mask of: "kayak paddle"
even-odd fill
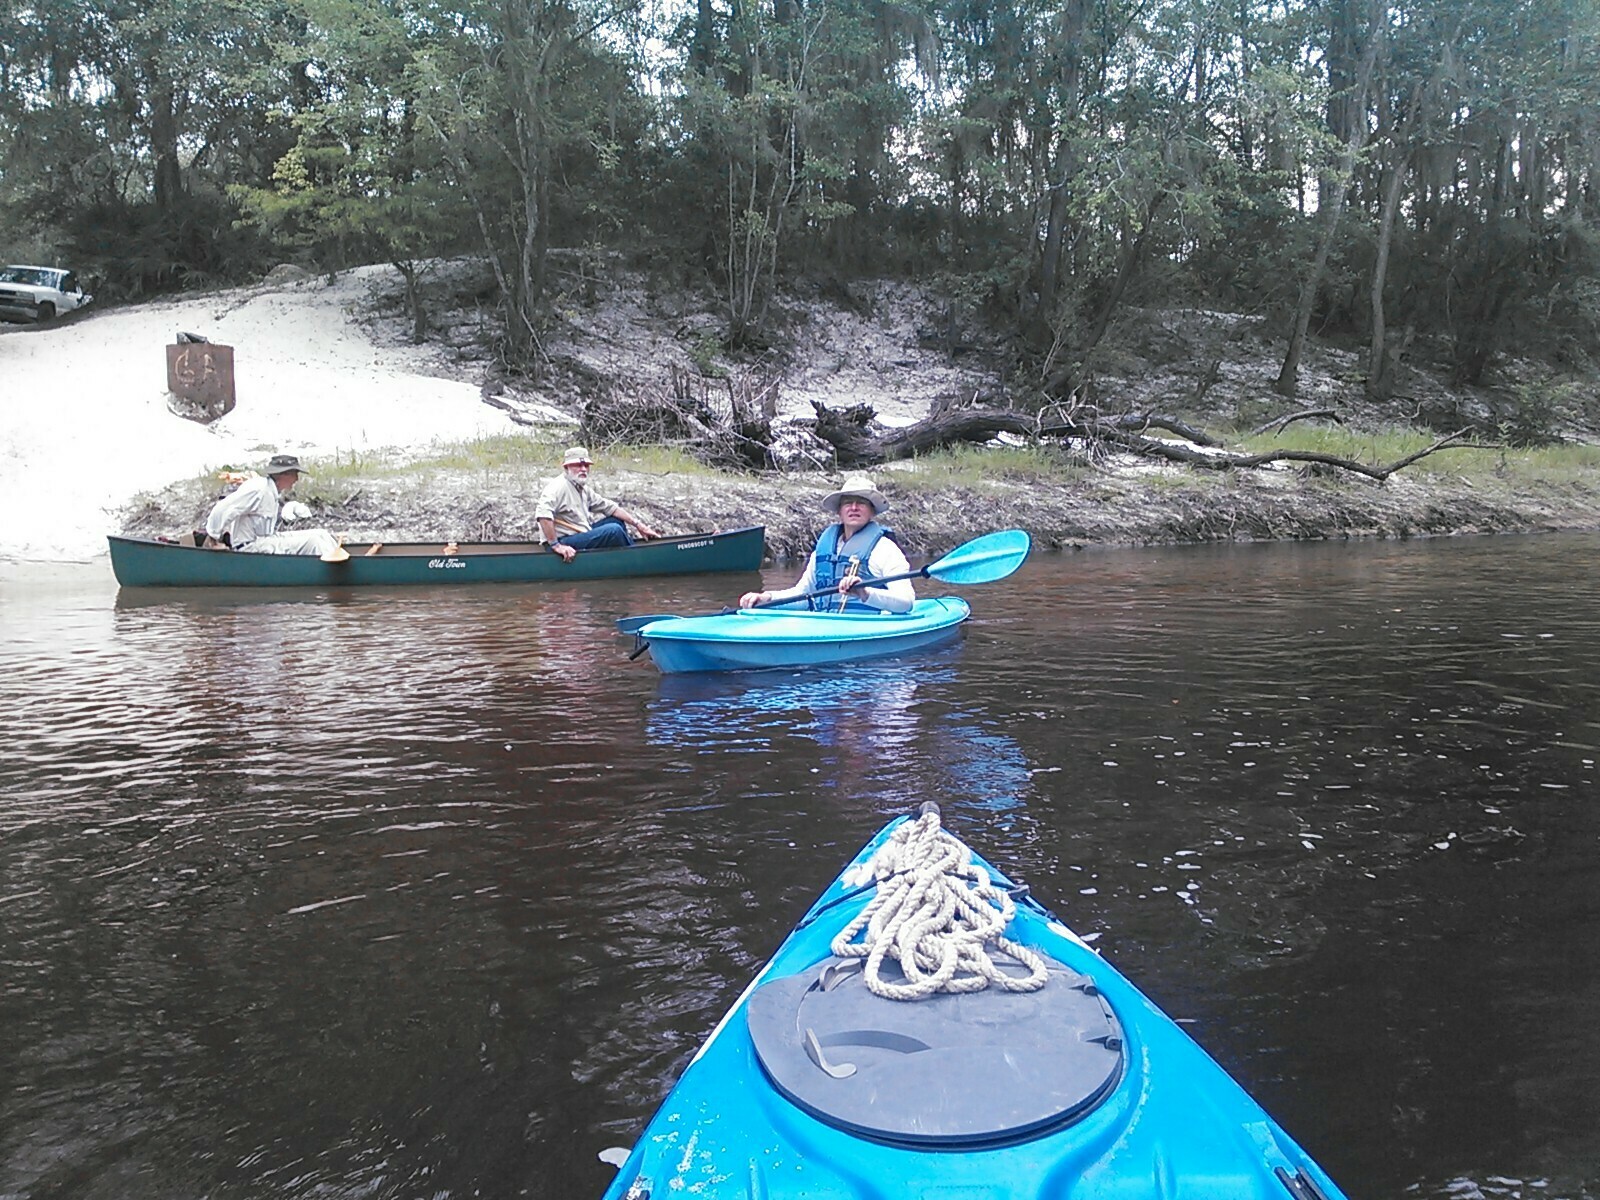
[[[674,619],[680,614],[659,613],[621,618],[617,619],[616,624],[617,631],[624,634],[635,633],[639,629],[648,624],[660,620]],[[722,612],[727,613],[730,609],[725,608]]]
[[[932,578],[954,584],[977,584],[995,581],[1009,576],[1024,562],[1031,548],[1031,537],[1023,530],[1005,530],[978,537],[956,548],[934,562],[909,572],[891,576],[860,580],[860,586],[869,587],[912,578]],[[653,614],[617,619],[616,626],[620,633],[634,633],[652,622],[671,618],[675,614]],[[836,588],[824,588],[788,598],[780,603],[786,604],[836,593]],[[735,610],[723,609],[724,614]]]

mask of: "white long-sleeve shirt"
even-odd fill
[[[908,612],[916,601],[914,587],[908,578],[881,586],[856,589],[851,595],[871,606],[887,612]],[[863,579],[908,574],[911,570],[908,561],[896,543],[888,537],[882,537],[877,543],[861,571]],[[799,581],[790,588],[769,593],[769,605],[795,599],[816,589],[816,553],[814,549]]]
[[[205,528],[210,537],[220,540],[225,531],[228,535],[233,549],[239,549],[260,537],[269,536],[276,532],[279,515],[279,492],[276,482],[269,476],[252,476],[214,506],[207,518]]]

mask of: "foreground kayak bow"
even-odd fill
[[[1205,1052],[1108,963],[1017,886],[939,827],[937,807],[925,805],[920,816],[890,822],[843,870],[711,1034],[622,1164],[607,1200],[865,1198],[944,1196],[1004,1200],[1344,1200],[1329,1177]],[[957,914],[943,941],[909,938],[906,904],[948,888]],[[930,978],[963,989],[987,974],[976,990],[951,992],[930,988]],[[920,950],[903,966],[886,944]]]

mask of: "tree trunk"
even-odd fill
[[[160,67],[150,62],[147,66],[147,77],[152,81],[148,99],[150,118],[149,132],[153,165],[153,198],[156,211],[162,217],[170,216],[177,210],[182,189],[182,181],[178,145],[179,133],[175,110],[174,92],[171,83],[160,76]]]
[[[1036,337],[1043,335],[1046,341],[1061,291],[1061,260],[1066,243],[1071,191],[1078,173],[1078,155],[1073,142],[1082,89],[1082,67],[1081,46],[1091,0],[1068,0],[1063,15],[1058,46],[1062,64],[1060,79],[1060,115],[1049,183],[1049,198],[1041,253],[1039,298],[1033,321]]]
[[[391,264],[401,273],[405,287],[406,307],[412,318],[412,330],[411,339],[414,344],[421,344],[426,341],[428,326],[427,312],[421,298],[420,283],[421,272],[418,262],[411,260],[399,260]]]
[[[1384,292],[1395,223],[1410,155],[1402,149],[1385,188],[1379,222],[1377,247],[1371,283],[1371,311],[1372,333],[1369,351],[1366,390],[1369,397],[1381,401],[1390,398],[1393,385],[1391,366],[1392,362],[1387,343]]]
[[[1298,372],[1310,321],[1350,184],[1357,155],[1365,136],[1365,122],[1358,120],[1351,123],[1329,198],[1324,209],[1323,229],[1311,269],[1303,283],[1286,356],[1273,390],[1292,399],[1298,391]],[[1355,111],[1364,113],[1369,86],[1382,36],[1380,26],[1385,10],[1374,0],[1367,44],[1354,89]]]

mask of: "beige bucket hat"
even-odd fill
[[[845,475],[838,489],[827,494],[823,499],[821,505],[824,510],[835,514],[839,512],[843,500],[847,497],[858,497],[864,499],[873,506],[875,516],[883,514],[888,508],[888,503],[871,478],[861,473]]]

